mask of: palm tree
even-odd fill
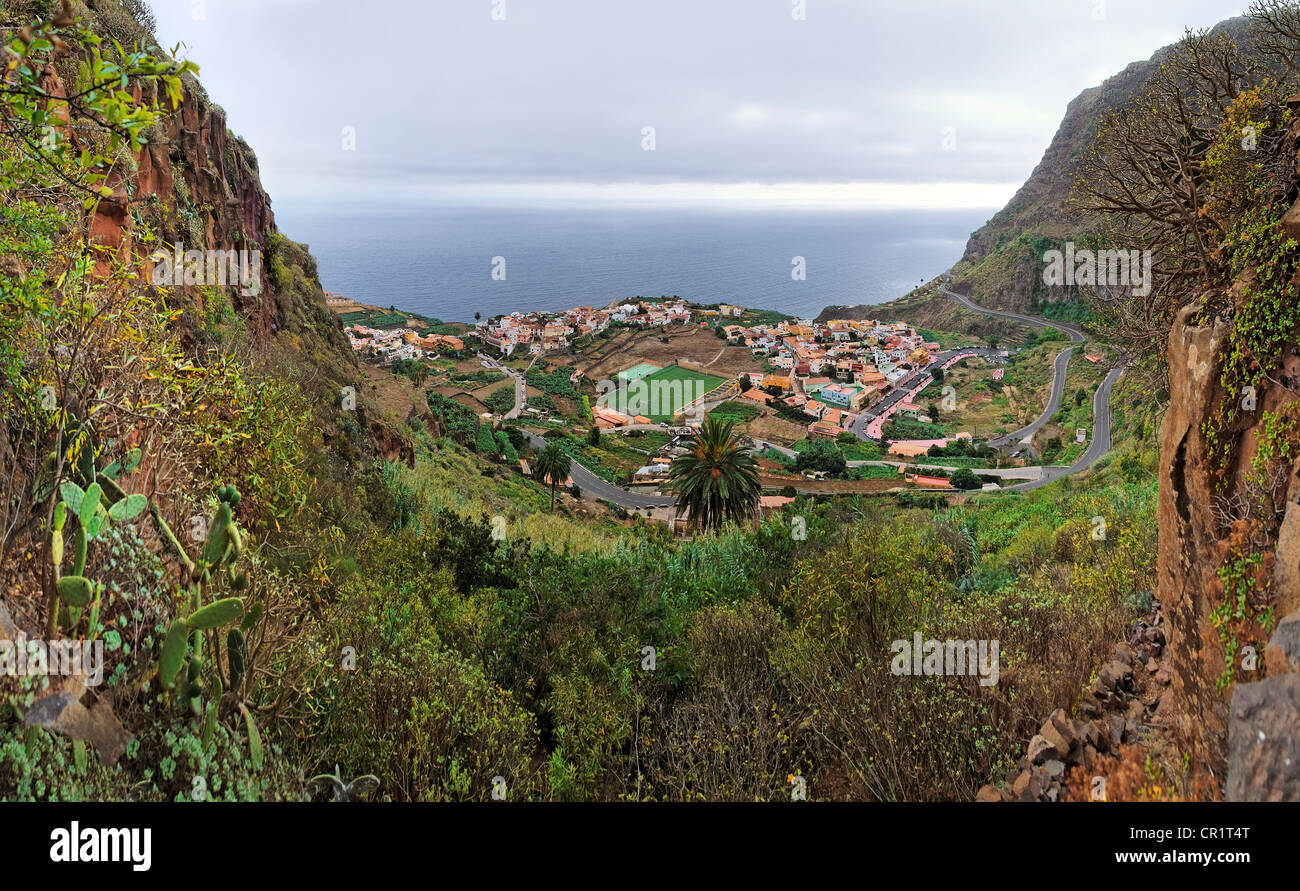
[[[741,445],[739,437],[733,434],[733,422],[724,422],[709,416],[696,437],[694,446],[689,453],[678,458],[671,467],[669,488],[678,493],[677,516],[687,512],[702,530],[719,529],[728,519],[739,523],[752,516],[761,493],[757,466],[753,458]]]
[[[555,443],[549,443],[538,457],[536,465],[539,477],[551,486],[551,511],[554,511],[555,503],[556,487],[570,476],[571,468],[571,456]]]

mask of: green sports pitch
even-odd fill
[[[618,389],[601,398],[600,403],[624,414],[649,417],[654,423],[671,422],[683,407],[725,383],[725,378],[694,371],[678,366],[667,366],[630,382],[618,381]]]

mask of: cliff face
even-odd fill
[[[1171,400],[1163,432],[1160,477],[1158,595],[1168,618],[1168,657],[1173,674],[1172,695],[1161,702],[1160,718],[1189,753],[1219,777],[1247,769],[1240,756],[1229,757],[1230,715],[1230,704],[1238,697],[1271,699],[1260,684],[1271,684],[1296,670],[1296,642],[1280,629],[1272,635],[1267,648],[1256,644],[1250,653],[1239,650],[1229,659],[1213,615],[1227,595],[1220,573],[1242,533],[1242,520],[1231,521],[1230,499],[1208,453],[1203,427],[1228,395],[1218,383],[1227,338],[1225,322],[1197,326],[1192,320],[1197,307],[1184,308],[1171,333],[1169,349]],[[1300,460],[1296,460],[1278,484],[1285,511],[1278,529],[1268,537],[1251,585],[1284,628],[1300,608]],[[1279,386],[1261,393],[1255,418],[1235,431],[1238,447],[1225,479],[1237,481],[1247,478],[1266,432],[1265,415],[1277,416],[1298,402],[1295,394]],[[1278,370],[1281,380],[1300,380],[1300,356],[1293,349]],[[1231,698],[1217,684],[1229,664],[1236,686]],[[1300,775],[1295,766],[1287,765],[1292,779]],[[1279,778],[1275,773],[1267,780],[1276,787]]]
[[[1224,323],[1199,328],[1191,325],[1192,306],[1182,311],[1171,334],[1169,349],[1171,398],[1162,436],[1160,479],[1158,595],[1168,617],[1168,658],[1173,671],[1172,696],[1166,698],[1160,709],[1174,733],[1189,744],[1192,754],[1222,773],[1226,730],[1226,702],[1214,689],[1224,663],[1224,650],[1208,618],[1213,608],[1209,592],[1216,587],[1220,533],[1212,511],[1216,488],[1200,430],[1224,395],[1218,384],[1219,353],[1225,337]]]
[[[113,196],[103,199],[87,224],[91,240],[137,262],[144,276],[153,277],[156,251],[248,252],[240,268],[252,271],[253,280],[219,287],[178,283],[167,287],[166,303],[182,312],[177,324],[183,341],[201,355],[203,346],[242,353],[264,374],[293,377],[317,406],[325,441],[342,440],[336,407],[341,386],[355,386],[358,392],[357,419],[366,434],[359,443],[363,451],[391,460],[414,461],[411,443],[391,424],[385,422],[358,382],[359,366],[337,317],[327,306],[313,258],[306,247],[286,239],[277,229],[271,201],[260,180],[257,158],[249,145],[230,131],[225,111],[213,103],[197,79],[186,75],[181,105],[147,134],[148,144],[127,162],[118,164],[108,181]],[[118,38],[125,45],[158,46],[140,5],[100,0],[75,9],[90,29]],[[57,95],[76,80],[78,57],[67,53],[46,76],[46,89]],[[154,100],[159,87],[155,81],[133,85],[135,99]],[[229,320],[232,313],[236,323],[214,331],[212,319]]]
[[[255,157],[250,148],[228,130],[225,112],[211,103],[196,81],[187,82],[182,105],[149,135],[149,144],[135,156],[133,165],[119,167],[109,182],[115,194],[101,201],[90,225],[91,239],[126,254],[137,254],[151,275],[154,264],[150,256],[156,249],[183,246],[186,250],[265,251],[276,228],[270,200],[261,185]],[[278,331],[282,323],[267,263],[260,264],[260,287],[227,289],[234,307],[255,342],[264,342]],[[148,224],[156,234],[156,242],[144,246],[136,238],[141,224]],[[156,84],[135,84],[135,96],[152,99]],[[55,90],[63,91],[64,75],[57,71],[51,78]],[[177,289],[182,300],[194,293],[183,287]],[[333,346],[347,347],[340,333]],[[325,307],[322,291],[319,306]],[[245,290],[260,292],[250,296]]]
[[[1058,130],[1033,173],[1007,205],[970,236],[963,257],[952,270],[951,289],[991,308],[1024,312],[1033,310],[1036,301],[1074,301],[1079,298],[1072,288],[1047,287],[1042,280],[1044,251],[1058,248],[1066,241],[1081,241],[1097,233],[1097,225],[1083,216],[1072,203],[1072,190],[1105,115],[1130,103],[1146,86],[1151,76],[1173,49],[1167,46],[1145,61],[1135,62],[1097,87],[1085,90],[1069,104]],[[968,331],[979,335],[994,334],[1013,343],[1018,335],[1017,327],[972,317],[960,312],[931,285],[888,305],[893,315],[930,328]],[[881,313],[880,307],[828,307],[823,317],[875,317]],[[1219,24],[1212,32],[1244,39],[1248,20],[1239,17]]]
[[[1182,308],[1170,332],[1168,355],[1171,398],[1162,435],[1160,474],[1158,594],[1168,618],[1168,655],[1173,673],[1172,694],[1160,703],[1161,718],[1185,750],[1223,780],[1228,798],[1264,797],[1300,801],[1300,627],[1300,442],[1295,419],[1300,418],[1300,331],[1285,332],[1280,358],[1267,369],[1267,385],[1249,393],[1226,392],[1220,380],[1234,349],[1232,319],[1207,320],[1200,304]],[[1297,172],[1288,188],[1296,206],[1281,221],[1287,237],[1299,240],[1300,121],[1295,121],[1282,148],[1288,168]],[[1232,302],[1240,304],[1256,279],[1256,270],[1246,269],[1229,290]],[[1211,435],[1223,405],[1241,401],[1233,423]],[[1299,281],[1289,284],[1292,301]],[[1300,96],[1288,103],[1300,109]]]
[[[1095,233],[1097,227],[1072,206],[1071,193],[1104,116],[1132,102],[1173,49],[1167,46],[1147,60],[1132,64],[1097,87],[1086,90],[1070,103],[1060,126],[1038,166],[1007,206],[970,237],[962,260],[955,269],[954,289],[975,296],[979,302],[990,307],[1023,311],[1030,308],[1033,300],[1074,300],[1078,296],[1057,288],[1048,289],[1041,280],[1044,251],[1069,240],[1080,240]],[[1247,19],[1237,18],[1220,23],[1212,32],[1241,39],[1246,35]]]

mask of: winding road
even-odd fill
[[[1054,372],[1052,388],[1046,408],[1043,413],[1030,424],[1021,429],[989,441],[989,445],[998,448],[1030,440],[1059,410],[1065,387],[1067,366],[1077,348],[1072,346],[1058,354],[1054,362]],[[1054,322],[1018,313],[992,310],[979,306],[965,296],[940,286],[940,292],[971,311],[1038,328],[1054,328],[1063,332],[1074,344],[1085,342],[1085,335],[1079,327],[1070,323]]]
[[[1092,439],[1084,453],[1070,466],[1042,466],[1040,479],[1002,488],[1002,491],[1028,491],[1042,487],[1062,478],[1083,472],[1097,463],[1112,448],[1112,416],[1111,401],[1114,385],[1125,370],[1122,362],[1109,372],[1095,393],[1093,402],[1094,424]],[[1071,347],[1059,354],[1055,363],[1052,393],[1045,411],[1030,425],[998,439],[990,440],[990,444],[996,447],[1027,440],[1043,427],[1058,410],[1064,390],[1066,366],[1075,348]],[[1062,331],[1075,343],[1083,342],[1085,337],[1081,329],[1072,323],[1056,322],[1012,312],[991,310],[976,304],[967,297],[952,291],[941,285],[940,292],[971,311],[1036,327],[1051,327]]]

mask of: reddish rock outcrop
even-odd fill
[[[1169,355],[1170,404],[1163,429],[1160,467],[1159,542],[1157,594],[1168,616],[1167,638],[1173,684],[1160,710],[1175,734],[1188,745],[1188,751],[1221,776],[1225,753],[1227,701],[1214,688],[1224,666],[1223,649],[1208,619],[1213,608],[1209,595],[1217,581],[1219,531],[1213,517],[1214,488],[1201,427],[1224,397],[1218,382],[1218,352],[1227,332],[1222,322],[1205,328],[1192,325],[1193,306],[1180,312],[1170,336]]]

